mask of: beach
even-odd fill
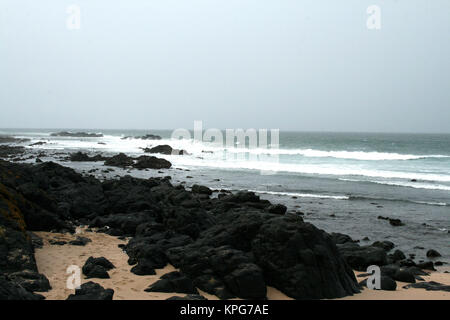
[[[89,299],[113,300],[218,299],[280,300],[339,299],[362,300],[449,299],[448,205],[443,188],[447,174],[440,174],[441,185],[429,190],[427,182],[420,181],[415,187],[348,181],[345,174],[332,179],[327,175],[294,175],[286,171],[265,173],[251,170],[197,166],[207,157],[220,157],[220,150],[208,150],[208,145],[174,141],[155,134],[136,136],[105,136],[101,133],[64,131],[40,136],[35,133],[4,138],[0,154],[5,160],[0,160],[0,240],[15,244],[2,252],[0,282],[14,299],[80,300]],[[375,160],[373,153],[357,154],[360,166],[376,161],[376,166],[397,165],[397,161],[415,161],[426,161],[424,166],[442,167],[447,155],[436,155],[419,157],[377,154]],[[381,267],[382,290],[368,290],[361,275],[371,266]],[[330,153],[322,160],[323,154],[306,154],[300,161],[338,161],[350,153]],[[68,267],[79,269],[80,286],[77,290],[67,287]],[[293,153],[298,157],[298,150],[282,149],[281,153]],[[361,196],[361,192],[375,192],[371,197]],[[294,183],[303,187],[292,192]],[[311,182],[309,189],[304,187],[306,180]],[[229,165],[237,161],[224,158]],[[123,149],[133,145],[134,150]]]
[[[153,293],[144,291],[148,286],[158,280],[160,276],[176,270],[173,266],[169,265],[165,268],[156,270],[156,275],[150,276],[137,276],[130,272],[131,267],[127,262],[128,256],[117,246],[127,241],[102,233],[86,232],[80,228],[76,234],[88,237],[93,241],[85,246],[73,246],[69,245],[61,246],[49,244],[48,239],[69,241],[74,239],[74,235],[42,232],[37,233],[43,240],[43,248],[36,250],[36,258],[39,271],[47,276],[53,289],[42,293],[48,300],[63,300],[70,294],[74,293],[74,289],[67,289],[66,282],[69,275],[65,272],[69,265],[76,265],[81,267],[89,256],[105,256],[117,267],[110,273],[111,279],[96,279],[97,282],[106,288],[111,288],[115,291],[114,300],[162,300],[175,296],[185,296],[176,292],[168,293]],[[372,290],[365,288],[361,293],[346,297],[338,300],[450,300],[450,292],[430,291],[412,288],[408,289],[403,288],[407,283],[398,282],[398,289],[394,291]],[[428,276],[424,276],[425,281],[434,281],[445,284],[450,286],[450,273],[434,272]],[[267,299],[272,300],[293,300],[273,287],[268,287]],[[205,292],[200,293],[210,300],[216,300],[220,298]],[[355,272],[356,277],[363,273]],[[82,283],[89,281],[83,278]]]

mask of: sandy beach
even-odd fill
[[[48,292],[41,292],[48,300],[60,300],[65,299],[75,291],[67,288],[65,283],[69,275],[65,272],[70,265],[76,265],[81,268],[89,256],[100,257],[105,257],[117,267],[109,271],[111,279],[85,279],[82,274],[82,283],[93,281],[103,286],[114,290],[114,300],[162,300],[174,296],[182,296],[186,294],[172,293],[157,293],[144,291],[147,287],[158,280],[162,275],[176,270],[173,266],[169,265],[162,269],[156,269],[156,275],[146,276],[139,276],[130,272],[131,266],[127,264],[128,257],[118,245],[128,242],[103,233],[88,232],[78,227],[76,235],[45,232],[35,233],[43,239],[43,247],[36,250],[35,255],[39,272],[43,273],[49,279],[52,289]],[[450,292],[430,291],[412,288],[408,289],[402,288],[408,283],[397,282],[397,291],[370,290],[366,288],[359,294],[339,299],[340,300],[450,300]],[[74,239],[78,234],[93,240],[84,246],[64,245],[51,245],[48,240],[56,240],[69,241]],[[434,272],[428,276],[424,276],[425,281],[434,281],[445,284],[450,286],[450,273]],[[267,296],[269,300],[293,300],[273,287],[267,287]],[[217,300],[216,296],[200,291],[201,295],[211,300]],[[357,277],[362,272],[354,272]],[[365,277],[358,277],[359,282]]]

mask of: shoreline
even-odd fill
[[[367,244],[340,233],[327,233],[304,219],[303,214],[289,210],[285,205],[263,199],[253,192],[244,191],[212,190],[206,186],[193,183],[187,189],[183,183],[173,185],[164,168],[171,168],[170,162],[151,156],[130,157],[124,154],[101,158],[105,161],[100,180],[92,175],[92,162],[83,163],[85,170],[74,170],[56,163],[39,161],[35,164],[23,164],[0,161],[0,199],[6,206],[0,225],[3,236],[21,238],[20,232],[33,231],[42,238],[42,248],[19,244],[24,257],[30,261],[26,267],[14,262],[14,268],[5,274],[8,285],[24,285],[33,298],[64,299],[75,292],[65,289],[67,267],[72,264],[82,268],[85,275],[89,256],[106,258],[116,267],[111,270],[97,264],[94,269],[110,275],[112,279],[100,279],[99,272],[92,276],[94,282],[100,285],[100,292],[91,292],[88,296],[103,296],[102,289],[114,289],[114,299],[165,299],[175,296],[186,299],[189,292],[203,299],[321,299],[344,297],[354,299],[449,299],[447,293],[423,294],[424,289],[403,289],[405,277],[422,281],[440,279],[444,285],[448,285],[448,273],[432,273],[429,278],[418,276],[426,269],[433,269],[433,258],[417,262],[414,255],[406,256],[392,241],[382,240]],[[394,293],[360,291],[355,270],[363,270],[370,265],[380,265],[399,287]],[[149,170],[150,177],[146,179],[126,175],[134,168]],[[79,236],[90,238],[80,245],[67,244],[73,240],[81,241]],[[392,225],[403,223],[396,219],[380,217]],[[180,291],[174,290],[182,283]],[[83,159],[88,156],[76,154]],[[84,225],[89,229],[78,229]],[[82,295],[77,289],[75,295]],[[160,177],[153,176],[157,171]]]
[[[178,270],[170,265],[156,271],[156,275],[150,276],[139,276],[130,272],[131,267],[127,262],[128,256],[117,246],[127,242],[103,233],[86,232],[82,229],[78,229],[76,234],[88,237],[93,241],[85,246],[73,246],[68,244],[61,246],[49,244],[48,240],[73,240],[75,236],[66,234],[43,232],[36,232],[37,235],[43,239],[43,248],[37,249],[35,254],[39,272],[43,273],[49,279],[52,289],[48,292],[40,292],[49,300],[58,300],[65,299],[69,294],[73,294],[75,290],[70,290],[65,287],[67,277],[66,268],[70,265],[77,265],[81,267],[88,256],[106,256],[117,267],[110,273],[111,279],[95,279],[96,282],[107,288],[111,288],[115,291],[114,300],[164,300],[174,296],[183,297],[184,293],[153,293],[145,292],[144,289],[159,280],[161,275]],[[393,291],[363,289],[360,293],[334,300],[450,300],[450,292],[432,291],[414,288],[406,289],[402,288],[409,283],[398,282],[397,290]],[[428,276],[422,276],[427,281],[434,281],[450,285],[450,273],[433,272]],[[267,300],[294,300],[275,288],[268,286]],[[219,300],[218,297],[199,290],[200,294],[209,300]],[[355,271],[358,281],[365,279],[367,277],[358,277],[362,272]],[[82,283],[92,280],[82,276]]]

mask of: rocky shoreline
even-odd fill
[[[395,244],[384,241],[362,246],[346,235],[335,233],[329,234],[304,221],[301,215],[287,211],[285,206],[260,199],[255,193],[244,191],[234,193],[224,190],[212,190],[205,186],[195,185],[189,189],[180,184],[173,185],[169,176],[162,178],[139,179],[130,176],[101,180],[55,163],[38,161],[34,164],[14,163],[0,159],[0,299],[44,299],[38,292],[50,291],[51,283],[38,270],[34,253],[41,244],[33,232],[40,231],[74,234],[77,227],[86,226],[90,230],[129,240],[120,247],[128,256],[128,262],[134,274],[142,276],[155,274],[155,270],[171,265],[178,269],[177,273],[168,274],[147,290],[157,290],[165,292],[179,291],[188,294],[187,299],[199,299],[197,289],[220,298],[266,299],[268,285],[295,299],[327,299],[344,297],[360,292],[365,283],[358,283],[353,270],[365,271],[369,265],[380,265],[382,273],[382,290],[395,290],[396,281],[415,283],[435,268],[433,261],[416,262],[399,250],[394,250]],[[157,169],[170,167],[170,161],[151,156],[132,157],[122,154],[106,157],[102,155],[91,156],[80,153],[69,156],[70,161],[105,161],[105,165],[141,169]],[[113,293],[93,283],[85,284],[69,299],[112,299]],[[83,270],[86,277],[97,278],[104,276],[110,270],[103,264],[97,264],[91,259]],[[81,237],[74,240],[77,245],[85,245],[89,242]],[[10,156],[17,156],[18,150],[12,151],[3,146]],[[61,242],[52,245],[66,245]],[[430,255],[439,254],[434,250]]]

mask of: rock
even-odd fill
[[[146,292],[166,292],[170,293],[172,292],[179,293],[198,294],[197,290],[194,286],[192,280],[187,277],[183,274],[177,271],[168,273],[162,276],[161,279],[152,284],[149,288],[145,289]]]
[[[131,270],[131,272],[137,275],[156,275],[155,266],[155,264],[150,260],[144,259],[140,259],[142,260],[139,260],[136,266],[134,266]]]
[[[360,271],[366,271],[368,266],[373,265],[382,266],[387,264],[387,257],[385,249],[375,246],[360,246],[356,244],[352,243],[346,243],[341,245],[337,245],[340,253],[349,265],[354,269]]]
[[[434,264],[432,261],[426,261],[428,262],[424,262],[417,264],[417,266],[418,268],[428,270],[435,271]]]
[[[335,244],[353,243],[355,242],[351,237],[345,234],[339,233],[332,233],[330,234],[332,239]]]
[[[11,280],[25,289],[31,292],[37,291],[38,292],[45,292],[50,290],[51,288],[50,284],[48,280],[45,276],[34,271],[28,270],[21,271],[12,273],[11,272],[8,276]]]
[[[160,140],[163,138],[158,135],[148,134],[147,134],[143,136],[136,136],[135,139],[150,140]]]
[[[34,294],[8,279],[4,276],[0,274],[0,300],[41,300],[45,298],[42,295]]]
[[[66,300],[112,300],[114,293],[114,289],[105,289],[100,285],[91,281],[81,285],[79,289],[75,289],[75,294],[70,294]]]
[[[145,147],[144,152],[149,153],[154,153],[168,155],[189,155],[189,153],[187,151],[183,150],[173,149],[171,146],[167,145],[158,145],[158,146],[151,148],[146,148]]]
[[[280,204],[275,204],[277,205],[272,205],[267,208],[268,212],[273,214],[284,215],[286,213],[287,209],[288,208],[284,205]]]
[[[174,296],[167,299],[165,300],[207,300],[206,298],[200,295],[196,294],[190,294],[183,297],[175,296]]]
[[[121,167],[125,167],[132,166],[134,163],[134,159],[128,156],[123,153],[121,153],[119,154],[106,159],[104,163],[104,165],[109,166]]]
[[[77,236],[77,238],[75,240],[69,241],[70,246],[71,245],[80,246],[84,246],[88,243],[93,241],[92,240],[88,238],[79,236]]]
[[[442,257],[441,256],[441,254],[437,251],[433,249],[431,249],[427,251],[426,256],[430,258]]]
[[[134,168],[141,169],[147,169],[145,168],[154,169],[168,169],[172,166],[170,162],[164,159],[151,156],[141,156],[137,158],[137,161],[135,165],[134,163]]]
[[[81,137],[90,138],[99,137],[103,137],[103,134],[94,133],[78,132],[75,133],[64,131],[61,132],[51,133],[50,136],[69,137]]]
[[[103,257],[97,258],[95,258],[91,256],[87,260],[82,268],[83,274],[85,274],[87,278],[110,278],[108,273],[107,271],[111,269],[115,268],[113,264],[110,261]]]
[[[377,241],[373,243],[372,246],[382,248],[387,252],[391,250],[395,247],[394,243],[393,243],[390,241]]]
[[[407,270],[398,270],[394,275],[393,279],[398,281],[410,283],[416,283],[415,278],[414,274],[413,274]]]
[[[450,285],[447,285],[432,281],[428,282],[423,282],[406,285],[403,288],[407,289],[412,288],[419,288],[424,289],[428,291],[441,291],[450,292]]]
[[[395,226],[402,226],[405,224],[399,219],[394,219],[390,218],[389,221],[390,225]]]
[[[81,152],[77,152],[70,155],[69,159],[73,162],[89,162],[104,161],[106,158],[100,155],[96,155],[92,157],[89,156],[85,153]]]
[[[63,245],[67,244],[67,242],[62,240],[60,240],[50,239],[49,242],[52,245]]]
[[[406,259],[406,257],[404,253],[400,250],[395,250],[393,254],[391,255],[390,256],[390,257],[394,262]]]
[[[330,236],[308,223],[304,222],[296,216],[282,216],[271,219],[262,225],[252,244],[252,250],[256,262],[263,270],[267,284],[281,290],[289,296],[298,299],[310,299],[335,298],[358,292],[356,281],[353,272],[343,260]]]
[[[212,194],[212,190],[209,188],[208,187],[195,184],[195,185],[192,186],[192,191],[193,193],[202,194],[210,195]]]

